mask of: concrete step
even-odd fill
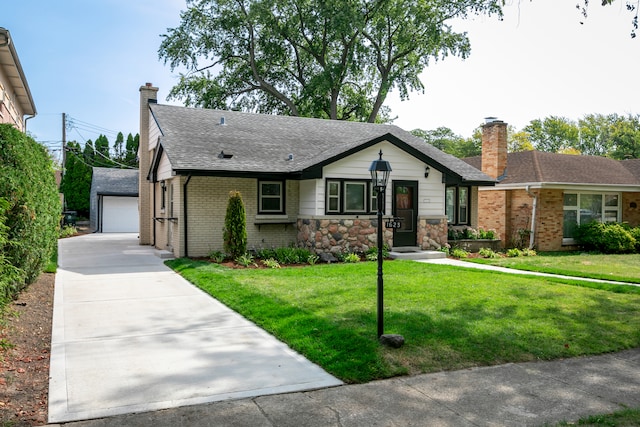
[[[416,247],[406,247],[396,248],[394,247],[389,253],[389,257],[393,259],[419,260],[428,259],[437,259],[446,258],[446,253],[439,251],[428,250],[426,251]]]
[[[154,252],[155,256],[156,256],[162,259],[174,259],[175,257],[173,253],[169,251],[165,250],[157,250]]]

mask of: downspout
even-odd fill
[[[533,198],[532,217],[531,231],[530,236],[529,249],[533,249],[534,248],[534,244],[536,227],[536,220],[537,200],[537,196],[534,194],[530,192],[530,187],[531,186],[527,185],[525,191],[526,189],[527,194]]]
[[[156,246],[156,229],[157,225],[156,216],[157,216],[156,209],[156,191],[155,182],[152,181],[153,205],[153,216],[152,220],[153,226],[153,240],[151,244],[152,248]]]
[[[189,174],[183,186],[183,212],[184,234],[184,256],[188,258],[188,217],[187,212],[188,208],[187,197],[187,186],[189,183],[192,176]]]
[[[96,229],[94,233],[98,233],[96,232],[102,233],[103,220],[103,196],[99,194],[98,201],[98,220],[96,225]]]
[[[27,131],[27,122],[28,120],[33,118],[36,117],[37,113],[33,113],[35,114],[29,116],[25,118],[24,119],[24,132],[26,135]]]

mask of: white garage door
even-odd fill
[[[102,232],[139,232],[138,199],[137,197],[102,196]]]

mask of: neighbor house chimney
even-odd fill
[[[485,123],[482,127],[482,172],[495,179],[504,178],[507,172],[507,124],[504,122],[493,117],[486,117]]]
[[[149,245],[152,243],[153,223],[152,200],[151,196],[153,189],[152,184],[147,179],[150,168],[153,155],[149,148],[150,146],[149,136],[150,118],[149,103],[153,103],[157,102],[157,96],[158,88],[153,86],[151,83],[147,83],[140,87],[140,122],[138,155],[139,159],[139,213],[140,217],[139,232],[139,243],[142,245]]]

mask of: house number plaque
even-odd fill
[[[385,227],[389,229],[400,229],[402,225],[401,223],[401,219],[399,218],[395,218],[392,220],[387,220],[385,223]]]

